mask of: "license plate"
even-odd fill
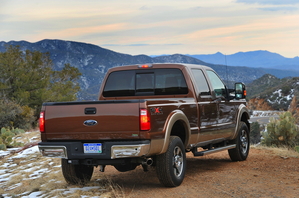
[[[102,144],[100,143],[85,143],[83,144],[84,148],[84,153],[102,153]]]

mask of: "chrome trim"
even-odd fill
[[[219,124],[218,122],[217,126],[222,126],[234,124],[233,122],[229,122],[225,123],[221,123]]]
[[[99,123],[95,120],[85,120],[83,123],[84,126],[94,126],[98,124]]]
[[[38,147],[42,155],[46,157],[62,158],[66,159],[68,158],[67,155],[67,148],[64,146],[44,146],[38,145]]]
[[[191,127],[190,129],[191,131],[195,130],[199,130],[199,127]]]
[[[144,156],[149,153],[150,148],[150,144],[139,144],[137,145],[115,145],[111,147],[111,159],[121,158],[132,157],[140,157]]]
[[[194,156],[203,156],[209,154],[215,153],[217,152],[231,149],[236,148],[236,144],[234,144],[226,146],[213,149],[203,151],[199,152],[193,152]]]

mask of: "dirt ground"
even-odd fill
[[[251,148],[249,156],[246,161],[238,162],[231,162],[229,157],[227,151],[201,157],[194,157],[191,152],[187,154],[187,169],[184,181],[179,187],[171,188],[162,187],[157,178],[155,170],[152,168],[147,172],[143,172],[141,166],[132,171],[122,173],[117,171],[111,166],[107,166],[104,174],[95,169],[93,178],[100,177],[104,175],[114,183],[119,186],[122,192],[119,192],[119,197],[128,197],[133,198],[146,197],[151,198],[186,197],[236,197],[240,198],[255,197],[273,197],[278,198],[283,197],[292,198],[299,197],[299,157],[285,157],[285,155],[279,154],[272,150]]]

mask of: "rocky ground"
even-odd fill
[[[236,197],[240,198],[253,197],[270,197],[281,198],[298,197],[299,193],[299,153],[292,152],[285,149],[273,149],[256,147],[252,147],[248,159],[245,161],[232,163],[226,151],[202,157],[193,157],[192,153],[187,153],[187,170],[184,181],[181,186],[174,188],[166,188],[161,185],[158,180],[154,168],[150,168],[148,172],[144,172],[141,167],[137,167],[134,171],[126,172],[117,172],[113,166],[107,166],[104,173],[100,172],[98,167],[95,170],[93,176],[90,182],[84,186],[80,186],[70,185],[65,182],[61,172],[60,160],[56,158],[46,158],[41,156],[36,146],[34,146],[38,141],[39,132],[27,132],[24,136],[32,142],[31,146],[22,149],[18,148],[0,152],[0,198],[5,198],[20,197],[24,198],[69,197],[90,197],[94,198],[115,197],[127,198],[148,197],[154,198],[193,197]]]
[[[187,160],[187,170],[185,178],[181,186],[174,188],[166,188],[160,185],[154,170],[150,170],[149,172],[145,172],[140,168],[130,172],[121,173],[116,171],[113,167],[108,167],[105,173],[96,172],[93,177],[95,178],[103,174],[112,180],[112,182],[120,186],[121,191],[120,195],[124,197],[149,197],[153,198],[182,197],[236,197],[240,198],[253,197],[270,197],[277,198],[282,197],[294,198],[299,196],[299,154],[294,152],[292,156],[287,150],[272,149],[262,148],[264,149],[252,148],[249,156],[246,161],[238,162],[231,162],[226,151],[202,157],[193,157],[189,152]]]

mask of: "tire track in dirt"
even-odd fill
[[[231,162],[229,157],[226,151],[202,157],[195,157],[190,153],[187,154],[187,168],[185,178],[183,182],[180,186],[173,188],[166,188],[162,186],[157,178],[154,168],[150,168],[148,172],[143,172],[141,166],[132,171],[122,173],[117,171],[111,166],[107,166],[106,171],[102,173],[96,170],[93,179],[96,179],[104,176],[120,187],[126,197],[134,198],[137,197],[168,198],[179,197],[236,197],[240,198],[259,197],[298,197],[299,193],[299,158],[288,157],[284,158],[268,150],[251,149],[248,160],[240,162]]]

